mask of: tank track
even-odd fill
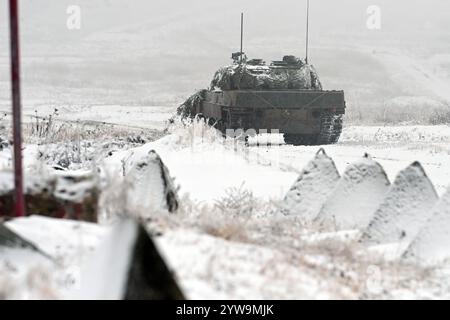
[[[316,142],[317,145],[322,145],[333,144],[337,143],[339,139],[342,132],[343,126],[343,114],[336,114],[332,112],[322,112],[321,117],[321,129]]]
[[[333,144],[337,143],[339,139],[342,132],[343,126],[343,115],[334,113],[334,112],[325,111],[321,113],[320,120],[320,133],[315,135],[293,134],[284,134],[285,144],[291,144],[296,146],[301,145],[326,145]]]

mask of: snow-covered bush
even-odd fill
[[[91,168],[101,160],[117,151],[139,146],[157,139],[166,133],[155,130],[147,130],[124,127],[107,124],[92,123],[88,123],[80,121],[66,121],[58,118],[58,112],[55,108],[55,112],[49,116],[41,117],[36,114],[34,121],[25,125],[24,130],[24,142],[30,144],[36,144],[39,146],[37,155],[38,159],[48,165],[64,169],[70,169]]]
[[[244,188],[244,184],[241,184],[241,186],[237,188],[235,187],[226,189],[225,194],[221,199],[216,200],[215,207],[220,211],[228,214],[232,216],[248,216],[254,214],[258,208],[260,201],[254,196],[252,191]]]
[[[379,103],[368,103],[365,105],[360,105],[358,100],[352,100],[352,96],[349,94],[346,116],[347,124],[357,125],[362,124],[382,124],[386,125],[405,124],[437,125],[446,124],[450,124],[450,105],[443,101],[437,100],[427,97],[421,97],[401,96],[385,100]]]

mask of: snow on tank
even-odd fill
[[[306,63],[301,59],[291,55],[284,56],[282,61],[273,61],[269,66],[263,59],[253,59],[249,60],[244,56],[242,62],[236,59],[237,55],[233,54],[233,64],[219,69],[214,76],[210,86],[210,90],[261,90],[302,89],[322,90],[322,86],[314,66]]]

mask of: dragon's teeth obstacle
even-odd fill
[[[321,231],[352,230],[358,233],[355,239],[367,246],[375,246],[387,244],[396,244],[402,258],[421,262],[441,261],[450,258],[450,193],[450,186],[447,192],[440,200],[433,185],[419,162],[415,162],[400,172],[391,186],[383,167],[366,154],[361,160],[349,165],[340,177],[332,158],[328,157],[322,148],[316,156],[304,169],[284,199],[281,211],[285,214],[298,217],[303,222],[317,228]]]
[[[311,222],[318,214],[322,205],[330,195],[334,188],[340,177],[333,160],[321,149],[316,155],[314,159],[308,163],[285,197],[282,211],[286,214],[295,215],[299,216],[305,223]]]
[[[315,221],[321,228],[342,230],[351,229],[360,229],[366,227],[372,218],[373,214],[384,197],[390,185],[389,179],[381,165],[373,160],[366,154],[364,158],[348,166],[329,198],[325,202],[320,212]]]
[[[447,192],[441,199],[432,211],[430,218],[406,251],[403,256],[406,260],[426,261],[433,262],[431,261],[439,262],[450,257],[450,186]]]
[[[160,254],[153,240],[143,226],[131,219],[124,219],[117,222],[105,237],[99,247],[81,269],[81,280],[80,287],[70,293],[68,298],[88,300],[95,299],[120,299],[143,300],[179,300],[185,298],[172,273]]]
[[[131,165],[130,169],[126,172],[125,181],[129,187],[127,194],[127,204],[130,210],[138,212],[162,212],[175,212],[178,207],[178,200],[176,188],[167,168],[164,164],[160,157],[155,151],[151,150],[150,152]]]
[[[41,174],[26,174],[25,189],[26,211],[28,216],[34,214],[52,217],[74,219],[92,222],[97,222],[99,215],[98,211],[99,201],[105,194],[100,186],[99,177],[96,172],[81,173],[63,172],[54,172],[43,178]],[[123,169],[124,179],[120,181],[125,184],[126,190],[117,197],[123,196],[127,210],[133,212],[146,216],[155,212],[172,213],[178,209],[178,201],[177,190],[167,168],[157,153],[152,150],[132,161]],[[0,171],[0,217],[13,217],[14,205],[13,195],[14,185],[14,174],[10,171]],[[116,202],[122,199],[109,199]]]
[[[90,172],[84,173],[55,172],[47,175],[40,173],[30,173],[25,176],[25,197],[26,211],[27,215],[31,215],[36,214],[59,218],[64,218],[81,220],[93,222],[97,222],[97,215],[99,192],[98,183],[96,175]],[[10,218],[14,216],[14,173],[10,171],[0,171],[0,217],[5,217]]]
[[[27,270],[32,273],[33,267],[45,268],[49,273],[59,274],[63,271],[70,275],[73,283],[58,290],[53,278],[45,278],[45,293],[54,291],[60,294],[59,298],[88,300],[95,299],[122,299],[171,300],[186,299],[173,274],[161,255],[152,237],[141,223],[129,218],[122,218],[115,221],[113,225],[101,225],[90,223],[37,216],[13,219],[5,223],[0,222],[0,261],[9,263],[17,269],[13,272],[17,281],[21,281],[22,276],[16,277]],[[45,252],[40,249],[45,248]]]
[[[399,173],[389,191],[374,215],[374,217],[362,235],[361,242],[367,244],[377,244],[399,242],[408,242],[412,241],[422,227],[431,216],[431,210],[438,200],[438,197],[433,185],[429,179],[420,163],[416,162],[411,165]]]

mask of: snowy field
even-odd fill
[[[296,218],[277,213],[284,197],[302,170],[315,155],[320,147],[295,147],[281,144],[281,136],[259,137],[260,142],[271,140],[273,145],[256,147],[253,140],[249,148],[220,139],[214,130],[199,124],[187,128],[176,126],[169,129],[162,138],[155,138],[151,141],[131,142],[124,139],[120,148],[114,144],[90,146],[100,150],[82,151],[98,155],[68,166],[69,170],[88,170],[93,164],[120,173],[123,159],[137,158],[151,150],[156,150],[162,158],[179,188],[181,208],[177,214],[169,216],[155,216],[149,228],[161,235],[156,238],[159,247],[189,298],[239,299],[372,298],[448,298],[448,285],[445,265],[422,266],[399,261],[398,257],[403,251],[400,245],[376,246],[370,249],[357,242],[354,232],[317,234],[315,229],[308,229]],[[59,261],[57,267],[38,255],[31,258],[16,250],[2,249],[3,272],[0,280],[5,298],[60,298],[71,297],[82,279],[81,268],[92,256],[110,227],[35,218],[27,218],[8,222],[8,226],[39,245],[42,250]],[[391,180],[413,161],[420,161],[441,196],[450,182],[448,167],[450,160],[450,126],[353,127],[346,128],[339,144],[325,147],[326,152],[334,159],[341,175],[348,164],[361,160],[366,151],[383,166]],[[49,150],[48,144],[28,144],[25,148],[26,166],[27,172],[50,172],[58,163],[58,155],[64,155],[68,146],[65,142],[54,142],[51,150],[56,152],[54,158],[42,158],[40,150]],[[10,167],[11,150],[8,146],[0,152],[1,170]],[[128,128],[130,137],[135,133],[133,128]]]
[[[200,124],[185,126],[168,123],[178,105],[196,90],[207,87],[215,69],[230,62],[229,55],[237,50],[240,6],[246,11],[246,50],[249,58],[279,59],[285,54],[303,54],[304,5],[301,1],[283,0],[273,9],[273,1],[263,0],[256,6],[235,0],[230,2],[192,1],[193,5],[140,1],[102,0],[97,1],[79,0],[83,13],[83,28],[78,32],[67,31],[65,9],[72,1],[23,0],[23,80],[24,162],[26,174],[42,177],[58,172],[82,173],[100,170],[104,190],[101,206],[101,223],[95,224],[31,217],[6,222],[7,226],[36,244],[53,259],[23,250],[0,248],[0,298],[66,299],[80,296],[80,290],[93,275],[83,276],[84,267],[99,254],[106,238],[111,238],[111,223],[127,211],[128,185],[122,183],[125,170],[153,150],[160,155],[178,189],[180,208],[176,214],[133,213],[143,218],[188,298],[199,299],[395,299],[400,298],[435,299],[450,298],[449,262],[429,263],[402,259],[409,242],[402,241],[386,244],[365,245],[359,241],[365,229],[323,230],[285,212],[286,196],[298,178],[314,166],[309,164],[321,147],[285,145],[281,136],[261,136],[251,140],[248,147],[218,137],[217,132]],[[431,5],[403,0],[392,6],[388,0],[380,0],[384,11],[383,29],[377,32],[367,30],[364,18],[369,1],[345,0],[347,11],[336,14],[343,7],[340,2],[330,0],[312,9],[311,60],[318,71],[325,89],[345,89],[347,108],[344,131],[338,144],[324,147],[326,154],[332,158],[340,175],[353,165],[377,161],[386,174],[375,193],[361,192],[367,203],[361,203],[348,189],[334,190],[334,201],[325,203],[326,213],[343,207],[357,214],[379,204],[369,201],[385,191],[387,181],[395,186],[398,176],[410,171],[417,175],[430,200],[420,207],[427,214],[448,207],[445,195],[450,183],[450,72],[448,3],[442,0],[431,0]],[[10,87],[6,50],[0,50],[0,172],[12,169]],[[426,239],[435,231],[444,230],[441,243],[448,243],[447,229],[428,227],[420,236]],[[0,19],[0,43],[7,43],[6,19]],[[417,199],[406,197],[410,212],[416,212]],[[387,220],[383,214],[396,207],[391,202],[376,214]],[[145,194],[150,184],[141,180],[140,194]],[[317,197],[325,199],[323,190],[314,184]],[[314,194],[307,200],[321,208]],[[416,165],[409,167],[415,160],[421,163],[426,175]],[[92,283],[92,298],[100,298]],[[434,253],[434,248],[424,246],[426,252]],[[443,200],[434,208],[438,195]],[[0,181],[0,189],[10,182]]]
[[[278,213],[281,202],[303,169],[316,154],[320,147],[297,147],[285,145],[280,136],[264,136],[251,140],[249,148],[219,139],[214,131],[198,125],[193,127],[167,126],[167,119],[171,117],[177,104],[171,106],[144,104],[140,105],[114,104],[99,105],[59,103],[53,100],[26,100],[24,107],[25,139],[25,167],[28,173],[47,174],[55,169],[76,172],[89,170],[95,167],[109,168],[114,176],[128,159],[155,149],[163,160],[179,188],[181,208],[175,216],[157,218],[149,228],[158,232],[157,243],[188,297],[200,299],[297,299],[318,298],[339,299],[446,298],[450,295],[446,264],[422,266],[398,260],[404,249],[401,245],[383,245],[368,249],[357,242],[354,232],[344,233],[316,234],[316,230],[307,228],[294,217],[287,217]],[[39,256],[30,256],[13,250],[2,249],[1,298],[66,298],[76,296],[82,268],[95,253],[109,227],[72,222],[61,222],[29,218],[8,222],[8,226],[28,239],[37,242],[45,252],[58,260],[59,264],[55,265]],[[334,160],[341,175],[349,164],[360,161],[366,152],[384,168],[390,181],[415,160],[421,163],[439,195],[443,195],[450,184],[450,128],[447,124],[429,125],[429,121],[408,121],[401,112],[377,125],[364,125],[354,115],[355,105],[350,104],[350,112],[339,144],[325,147],[325,151]],[[433,98],[397,97],[394,110],[417,110],[416,103],[423,104],[422,112],[428,118],[440,97],[430,94]],[[10,121],[9,104],[4,99],[0,106],[0,128],[3,137],[7,137]],[[0,170],[11,168],[11,149],[6,140],[0,150]],[[270,147],[255,145],[268,141],[272,143]],[[403,124],[391,124],[400,118]]]

